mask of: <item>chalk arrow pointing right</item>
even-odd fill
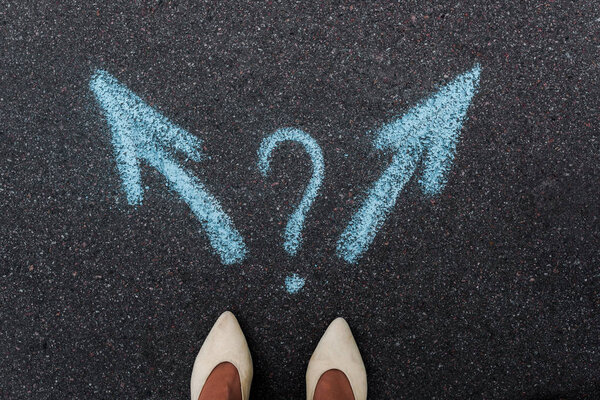
[[[105,71],[99,70],[91,78],[90,87],[104,112],[112,134],[112,140],[118,168],[129,204],[140,205],[143,198],[143,189],[139,162],[143,161],[164,175],[171,189],[179,194],[188,205],[205,230],[212,246],[217,252],[225,265],[240,262],[244,257],[246,252],[243,240],[218,202],[206,189],[202,183],[178,164],[172,153],[176,151],[195,161],[200,161],[201,155],[199,151],[201,144],[200,140],[176,125],[148,105],[141,99]]]
[[[459,76],[426,100],[411,109],[400,118],[385,125],[377,132],[374,144],[377,149],[393,152],[392,162],[370,189],[363,204],[353,216],[349,224],[340,237],[337,246],[337,254],[349,263],[355,263],[368,248],[390,212],[393,208],[401,191],[415,171],[419,162],[423,156],[423,175],[419,182],[425,194],[434,195],[440,193],[445,184],[446,176],[453,160],[457,141],[469,106],[479,84],[480,66],[476,65],[473,69]]]

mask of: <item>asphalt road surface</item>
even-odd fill
[[[0,8],[0,398],[12,399],[189,399],[189,378],[196,353],[217,316],[228,308],[238,316],[251,348],[255,369],[253,399],[303,399],[305,367],[318,339],[332,318],[343,315],[352,327],[368,371],[370,399],[600,399],[600,2],[549,1],[353,2],[306,1],[288,2],[110,1],[7,1]],[[395,155],[374,147],[374,132],[479,66],[478,88],[469,105],[443,191],[427,196],[420,187],[422,164],[406,183],[370,244],[355,263],[349,263],[337,252],[339,238]],[[110,123],[89,82],[102,69],[147,105],[201,143],[202,160],[171,160],[219,203],[246,247],[243,259],[225,264],[190,203],[166,177],[167,164],[140,163],[143,202],[129,204]],[[263,139],[285,127],[302,130],[317,142],[324,160],[323,181],[301,227],[301,245],[293,256],[284,248],[284,229],[311,179],[313,164],[306,149],[294,142],[283,142],[273,151],[268,175],[260,174],[258,152]]]

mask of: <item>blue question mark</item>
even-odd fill
[[[300,202],[288,220],[284,234],[284,249],[292,256],[296,254],[302,243],[301,233],[304,223],[305,218],[316,197],[324,176],[324,160],[322,152],[316,141],[309,135],[300,129],[290,128],[282,128],[263,140],[258,152],[258,166],[262,175],[266,177],[270,169],[270,157],[273,150],[281,143],[287,141],[292,141],[301,144],[310,157],[313,165],[312,175]]]

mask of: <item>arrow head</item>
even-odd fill
[[[143,193],[140,174],[139,163],[139,158],[148,158],[150,154],[165,153],[170,149],[183,153],[186,157],[195,161],[200,161],[202,156],[199,150],[201,146],[201,141],[183,129],[169,121],[167,118],[151,107],[107,72],[102,70],[97,70],[90,80],[90,87],[105,114],[112,133],[112,139],[115,150],[118,168],[126,191],[129,204],[141,204]]]
[[[412,108],[400,118],[385,125],[376,133],[375,148],[382,150],[390,150],[396,152],[404,152],[408,145],[413,148],[418,147],[420,152],[426,152],[423,174],[420,183],[425,193],[433,195],[439,193],[443,189],[447,172],[453,160],[457,141],[467,110],[478,87],[481,68],[477,64],[473,69],[460,75],[429,98]]]

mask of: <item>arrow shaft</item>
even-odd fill
[[[112,142],[115,151],[117,167],[121,177],[124,190],[127,196],[127,200],[130,205],[139,205],[142,203],[143,195],[141,176],[139,165],[134,144],[128,135],[113,135]]]
[[[231,264],[242,261],[246,252],[242,238],[235,228],[232,222],[222,209],[218,202],[205,188],[201,182],[182,168],[164,153],[155,149],[151,152],[145,151],[144,157],[148,163],[166,177],[170,187],[181,196],[201,223],[213,248],[217,251],[224,264]]]
[[[387,216],[393,208],[401,191],[415,171],[419,157],[419,146],[415,144],[414,146],[406,146],[406,152],[400,152],[393,156],[392,162],[370,189],[365,200],[359,209],[354,215],[338,241],[337,252],[347,262],[354,263],[359,259],[363,252],[367,250],[379,229],[383,224]]]

